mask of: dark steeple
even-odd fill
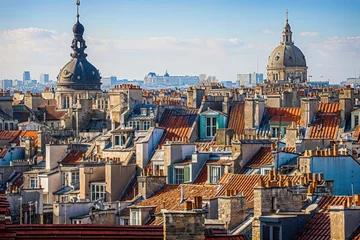
[[[80,23],[79,18],[80,17],[79,12],[80,0],[77,0],[76,4],[77,6],[77,13],[76,18],[77,16],[77,21],[73,27],[74,39],[73,39],[71,47],[74,51],[71,55],[71,57],[76,58],[85,58],[87,55],[84,51],[87,47],[83,38],[84,28],[84,26]]]
[[[77,21],[73,27],[73,31],[74,37],[72,41],[71,48],[73,49],[73,53],[70,54],[72,58],[60,71],[57,81],[57,85],[59,89],[59,87],[76,90],[100,90],[101,83],[101,79],[100,74],[97,68],[95,67],[86,59],[87,55],[84,51],[87,47],[85,41],[83,37],[84,31],[84,26],[80,23],[79,18],[79,10],[80,2],[81,1],[77,0],[76,4],[77,8],[77,16],[76,14]]]

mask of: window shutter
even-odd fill
[[[168,168],[168,184],[173,184],[174,176],[173,178],[174,174],[174,170],[173,165],[169,165]]]
[[[205,118],[204,116],[200,116],[200,125],[199,123],[200,127],[199,125],[200,129],[200,138],[203,139],[205,138],[206,126],[205,122]]]
[[[190,167],[188,166],[184,166],[184,182],[186,182],[190,181]]]

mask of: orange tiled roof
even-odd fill
[[[22,130],[0,130],[0,140],[7,140],[12,141],[12,140],[17,138],[20,135],[21,131]]]
[[[360,137],[360,125],[358,125],[355,130],[353,134],[353,140],[358,141]]]
[[[246,174],[231,174],[227,173],[223,175],[222,179],[217,183],[221,185],[221,186],[217,194],[217,196],[221,196],[225,195],[226,191],[229,190],[234,190],[238,192],[242,192],[243,196],[245,196],[248,202],[252,201],[254,197],[254,187],[258,185],[258,181],[261,177],[265,182],[270,180],[269,175],[265,175],[253,174],[250,175]],[[284,176],[285,176],[282,181],[283,185],[289,179],[293,182],[298,183],[300,180],[300,175],[289,176],[283,175]]]
[[[46,120],[60,120],[66,113],[67,115],[67,111],[62,110],[58,110],[57,111],[56,106],[51,105],[47,105],[46,107],[45,105],[46,111]]]
[[[183,210],[184,206],[180,204],[181,192],[181,186],[184,186],[184,195],[187,200],[194,200],[193,198],[196,196],[201,196],[206,199],[214,198],[218,189],[218,185],[200,185],[190,184],[172,185],[166,184],[162,189],[157,192],[151,197],[136,204],[136,206],[155,206],[155,214],[160,213],[164,201],[166,210]]]
[[[341,114],[340,104],[336,103],[320,103],[318,107],[318,112],[315,116],[315,120],[311,124],[308,135],[308,139],[320,139],[324,138],[329,139],[335,139],[337,135],[339,129],[340,119],[340,112]]]
[[[33,137],[34,139],[35,146],[38,146],[38,131],[28,130],[24,131],[22,131],[20,135],[20,137]]]
[[[237,135],[238,134],[244,134],[245,122],[244,118],[244,114],[245,104],[243,103],[234,103],[231,108],[229,119],[228,129],[229,128],[235,129],[234,130]]]
[[[165,109],[165,110],[161,117],[159,126],[165,128],[165,132],[160,141],[160,144],[162,144],[166,141],[178,140],[183,139],[186,141],[189,141],[190,136],[193,125],[197,118],[198,109],[193,110],[171,109]]]
[[[242,192],[243,196],[245,196],[248,202],[252,201],[254,197],[254,188],[257,184],[261,176],[262,178],[263,176],[264,181],[268,181],[270,176],[266,175],[261,175],[253,174],[255,175],[235,174],[230,174],[230,176],[227,175],[229,174],[224,174],[223,178],[227,178],[227,181],[219,180],[223,183],[217,194],[217,196],[224,196],[226,192],[226,190],[235,190],[239,192]]]
[[[81,161],[83,156],[86,152],[85,151],[81,151],[71,150],[61,162],[61,164],[75,164]]]
[[[0,149],[0,158],[1,158],[5,157],[6,153],[7,153],[8,149],[4,147],[5,148]]]
[[[273,157],[271,153],[271,147],[261,147],[255,155],[248,161],[244,167],[245,168],[258,168],[263,165],[269,165],[273,163]]]
[[[309,239],[330,240],[330,218],[328,210],[329,206],[335,206],[342,205],[343,202],[346,201],[346,197],[340,196],[323,196],[318,203],[318,207],[319,211],[315,214],[305,226],[298,234],[295,238],[295,240],[305,239]]]
[[[300,122],[301,116],[301,108],[291,107],[287,107],[289,108],[267,108],[266,113],[267,116],[272,116],[270,121],[273,121],[280,122],[280,118],[282,122],[294,122],[297,124],[301,123]]]

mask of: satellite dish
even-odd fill
[[[318,206],[318,204],[312,204],[308,206],[305,210],[306,213],[309,213],[315,210]]]

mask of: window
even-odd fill
[[[125,142],[125,136],[121,135],[117,135],[119,136],[115,136],[115,141],[114,146],[123,146]]]
[[[210,171],[211,171],[210,176],[210,182],[211,184],[215,184],[220,180],[221,176],[221,167],[219,166],[211,166]]]
[[[124,219],[124,225],[129,225],[129,219]]]
[[[359,124],[359,117],[360,116],[356,115],[354,117],[354,127],[358,126]]]
[[[176,168],[174,169],[175,173],[175,184],[180,184],[184,182],[184,168]]]
[[[137,220],[139,220],[138,216],[138,212],[137,211],[133,211],[135,212],[132,212],[132,225],[139,225],[139,221]]]
[[[30,188],[37,188],[37,184],[38,186],[37,182],[37,178],[35,177],[31,177],[30,180]]]
[[[148,130],[150,127],[150,122],[149,121],[145,121],[144,123],[143,121],[143,128],[144,130]]]
[[[138,130],[140,129],[140,122],[138,121],[134,121],[134,126],[133,127]]]
[[[101,197],[105,202],[105,193],[106,189],[105,184],[91,184],[91,201],[95,201],[100,199]]]
[[[115,146],[120,145],[120,136],[115,136]]]
[[[278,226],[272,226],[272,240],[280,240],[280,227]]]
[[[134,126],[132,121],[129,121],[128,124],[129,127],[133,127]]]
[[[207,117],[206,120],[206,137],[213,137],[215,135],[216,131],[216,117]]]
[[[272,133],[271,134],[273,138],[278,137],[279,128],[272,128],[272,132],[271,130]]]
[[[76,184],[79,183],[79,172],[72,172],[71,178],[72,176],[71,180],[72,184]]]

